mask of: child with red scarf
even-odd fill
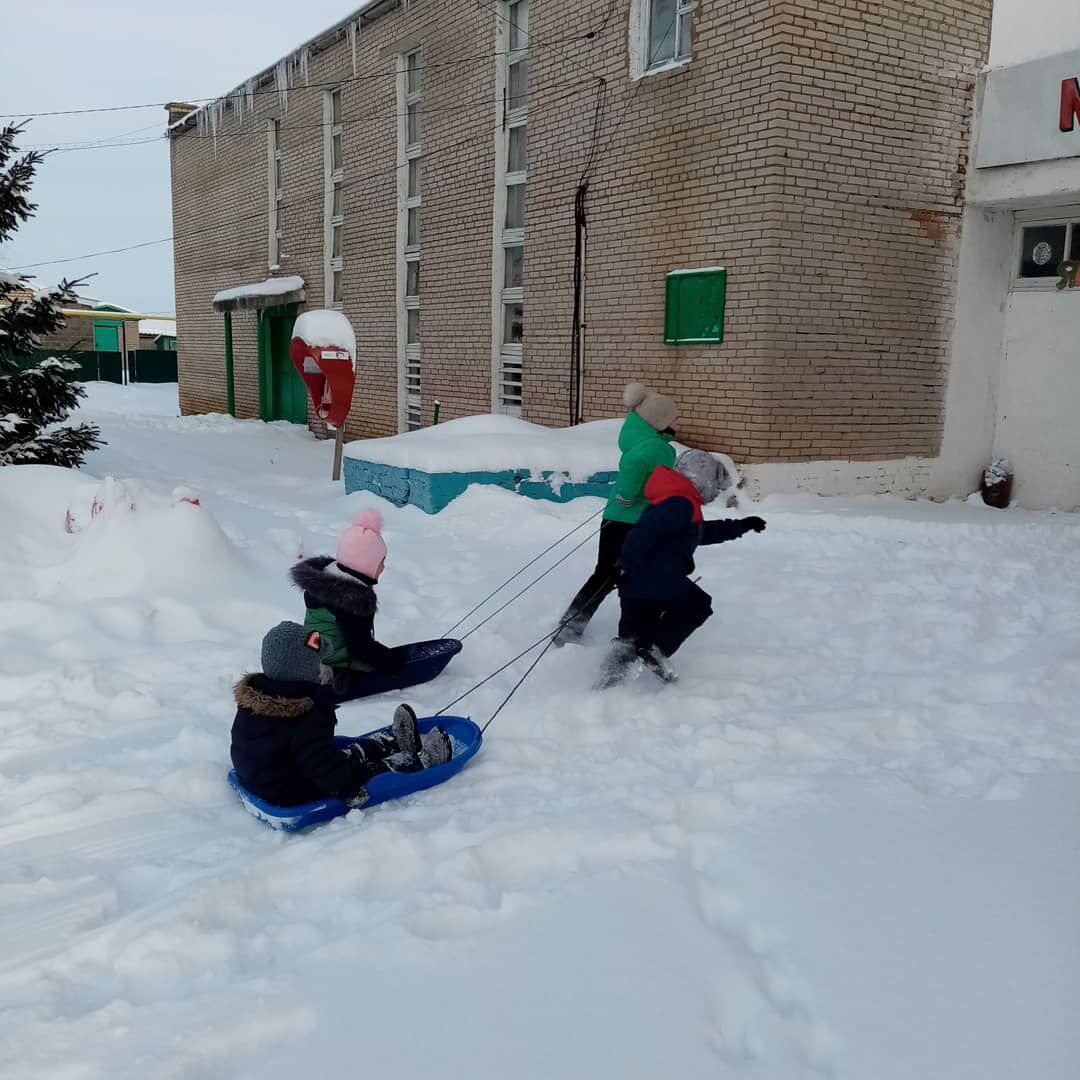
[[[759,516],[705,522],[701,506],[713,501],[732,482],[722,463],[706,451],[690,450],[679,456],[674,469],[662,466],[653,471],[644,490],[649,505],[624,541],[619,559],[621,615],[618,632],[596,687],[605,688],[618,684],[638,660],[667,682],[676,678],[667,661],[712,614],[711,597],[689,578],[695,569],[694,554],[697,547],[736,539],[751,531],[763,532],[767,524]]]

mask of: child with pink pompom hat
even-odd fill
[[[374,619],[377,608],[375,588],[385,566],[387,547],[381,533],[382,519],[378,509],[365,509],[358,512],[340,538],[335,558],[318,556],[299,561],[290,572],[294,584],[303,591],[306,609],[304,628],[320,635],[322,662],[347,680],[351,672],[397,672],[401,666],[399,652],[378,642],[374,635]]]

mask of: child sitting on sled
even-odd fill
[[[453,755],[449,735],[439,726],[420,736],[414,711],[407,705],[398,706],[390,729],[356,740],[343,749],[333,742],[336,723],[335,700],[327,683],[331,674],[323,661],[320,635],[291,622],[282,622],[268,632],[262,642],[262,672],[244,676],[233,690],[237,709],[232,729],[231,758],[239,780],[250,792],[278,806],[291,806],[332,796],[359,808],[367,801],[366,782],[386,771],[413,772],[446,762]]]
[[[375,587],[385,566],[387,548],[381,534],[382,518],[377,510],[367,509],[359,512],[340,538],[335,558],[317,556],[300,561],[291,571],[292,581],[303,591],[306,610],[304,625],[309,632],[319,632],[323,650],[323,662],[345,681],[354,673],[379,671],[393,674],[401,669],[401,653],[382,644],[374,637],[374,619],[377,608]]]
[[[644,489],[649,505],[626,538],[619,557],[621,615],[618,630],[596,688],[615,686],[638,660],[666,682],[676,678],[667,661],[712,614],[711,596],[689,579],[695,568],[693,553],[700,544],[716,544],[736,539],[750,531],[763,532],[767,524],[759,517],[705,522],[701,510],[732,483],[722,463],[706,451],[690,450],[681,454],[673,468],[659,466],[651,475]]]

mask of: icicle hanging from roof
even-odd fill
[[[361,26],[359,18],[354,21],[350,21],[346,26],[346,36],[351,55],[352,71],[354,78],[357,73],[357,40]]]
[[[278,94],[280,107],[283,112],[287,112],[288,102],[289,76],[288,63],[287,58],[277,61],[274,71],[274,84]]]
[[[306,46],[299,51],[298,62],[299,72],[303,79],[306,88],[309,84],[309,70],[310,50]]]
[[[255,111],[255,100],[256,82],[255,78],[249,78],[244,85],[244,95],[246,103],[247,112],[253,115]]]

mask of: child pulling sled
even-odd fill
[[[705,451],[689,450],[680,455],[674,469],[661,466],[653,472],[644,489],[649,505],[624,541],[619,559],[621,615],[618,632],[595,687],[600,690],[620,683],[639,660],[666,682],[676,677],[667,661],[712,614],[711,596],[689,579],[695,568],[694,555],[696,547],[732,541],[751,531],[763,532],[767,524],[759,517],[704,522],[702,508],[732,484],[724,465]]]

